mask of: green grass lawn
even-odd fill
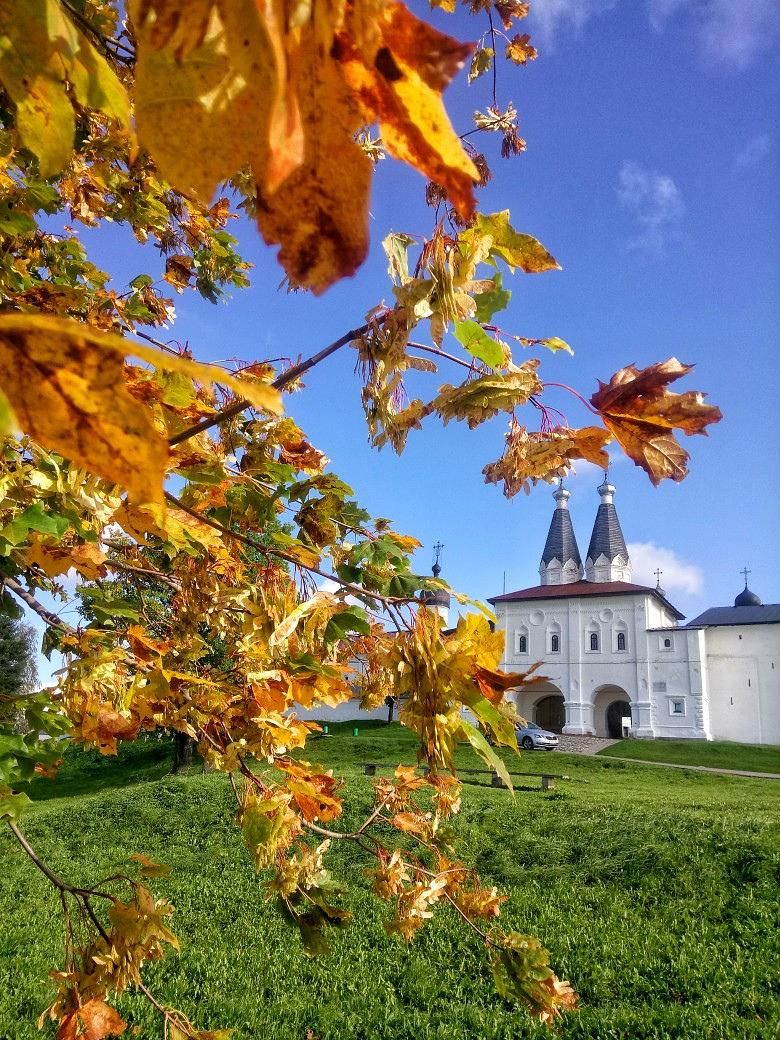
[[[646,740],[628,739],[609,746],[597,754],[607,757],[621,757],[651,761],[774,773],[780,773],[780,747],[768,745],[750,745],[721,741],[669,740]]]
[[[509,894],[504,926],[534,933],[553,951],[554,968],[576,986],[583,1004],[552,1035],[593,1040],[757,1040],[780,1035],[780,952],[775,936],[780,865],[780,783],[646,767],[602,758],[536,753],[523,756],[517,769],[569,774],[553,793],[521,789],[516,796],[478,784],[467,784],[457,828],[463,857]],[[151,741],[124,751],[118,761],[72,752],[57,782],[30,785],[38,804],[26,817],[27,836],[53,867],[71,880],[86,882],[122,869],[132,852],[143,852],[172,866],[172,877],[153,882],[156,891],[174,901],[182,950],[150,968],[147,979],[159,998],[190,1012],[202,1028],[235,1027],[235,1040],[305,1040],[309,1028],[318,1040],[511,1040],[550,1035],[495,995],[478,941],[446,909],[408,946],[386,936],[381,924],[391,910],[367,892],[361,850],[338,844],[329,858],[332,871],[349,886],[348,906],[356,912],[356,924],[336,937],[331,957],[312,961],[303,956],[298,939],[264,897],[262,881],[250,865],[233,821],[228,778],[194,769],[184,776],[165,776],[168,747]],[[55,895],[9,837],[0,832],[0,1040],[26,1040],[41,1036],[34,1022],[53,992],[47,973],[61,958],[62,936]],[[308,758],[332,765],[347,781],[347,826],[370,804],[370,783],[354,763],[414,761],[414,738],[398,726],[365,725],[356,739],[348,726],[313,741]],[[118,1002],[130,1025],[128,1038],[160,1038],[159,1020],[143,999],[131,994]],[[477,764],[465,749],[460,764]]]

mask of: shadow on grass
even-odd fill
[[[149,736],[128,744],[121,744],[117,756],[103,756],[98,751],[72,747],[66,754],[64,762],[54,780],[37,778],[29,782],[24,789],[33,801],[47,801],[80,796],[139,783],[158,780],[172,772],[174,746],[172,738]]]

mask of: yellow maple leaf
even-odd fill
[[[541,392],[542,385],[536,374],[539,362],[534,359],[504,374],[493,374],[475,379],[457,387],[447,384],[441,387],[438,397],[431,403],[446,424],[451,419],[466,419],[472,429],[501,411],[511,412],[516,406],[527,402],[532,395]]]
[[[46,178],[61,171],[67,163],[73,150],[75,119],[69,88],[80,105],[99,109],[128,126],[129,106],[124,87],[110,65],[68,16],[63,6],[55,0],[26,0],[22,3],[0,3],[0,82],[16,106],[15,128],[20,142],[38,157],[41,177]]]
[[[392,2],[384,7],[377,19],[380,36],[372,49],[345,35],[339,37],[339,58],[343,64],[345,78],[354,91],[369,121],[379,121],[382,140],[389,153],[410,164],[430,179],[444,187],[455,208],[464,220],[470,219],[474,211],[473,186],[479,179],[479,173],[451,125],[442,102],[441,93],[472,52],[472,45],[459,43],[414,16],[400,3]]]
[[[162,503],[162,486],[169,461],[168,444],[155,427],[151,411],[131,396],[124,382],[124,355],[132,354],[158,367],[207,383],[223,382],[258,407],[273,412],[281,409],[279,393],[266,382],[240,379],[213,366],[198,363],[110,334],[99,332],[70,320],[31,314],[8,314],[0,317],[0,381],[14,417],[12,423],[47,448],[107,480],[126,488],[130,499],[138,503]]]

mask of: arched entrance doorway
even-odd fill
[[[620,739],[623,735],[622,718],[632,718],[632,725],[636,725],[637,720],[636,716],[632,716],[631,701],[629,694],[620,686],[609,684],[595,691],[593,703],[593,713],[596,736],[614,739]]]
[[[534,713],[534,722],[541,727],[555,733],[561,733],[565,724],[565,707],[563,695],[547,695],[537,702]]]
[[[619,739],[623,737],[623,718],[631,718],[631,706],[626,700],[615,700],[610,703],[606,712],[606,726],[608,738]]]

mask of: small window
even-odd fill
[[[663,639],[663,643],[664,649],[671,649],[672,645],[672,643],[671,638],[667,637]]]
[[[685,716],[685,701],[682,699],[672,699],[670,702],[670,714],[677,716]]]
[[[558,634],[552,634],[550,641],[550,649],[552,653],[556,653],[560,652],[560,638]]]
[[[599,638],[598,633],[590,633],[590,649],[593,651],[599,651]]]
[[[528,637],[525,635],[520,635],[518,641],[518,652],[525,655],[528,651]]]
[[[617,635],[617,651],[626,651],[626,634],[620,631]]]

